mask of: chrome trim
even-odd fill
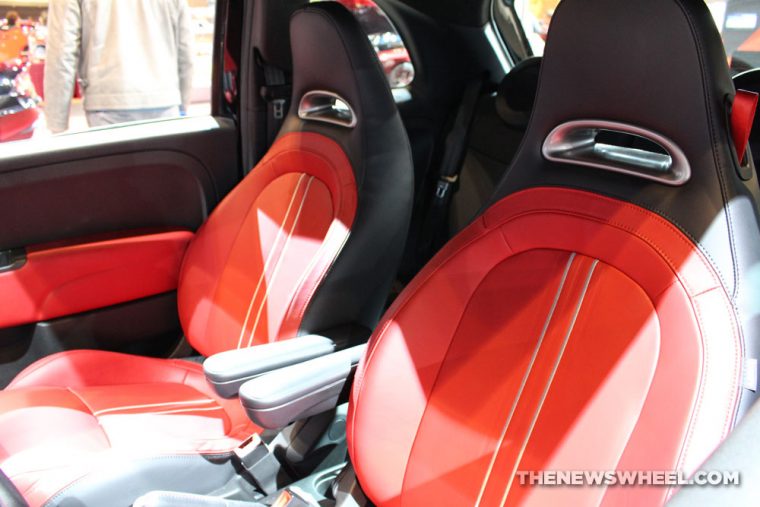
[[[635,176],[672,186],[679,186],[688,182],[691,176],[691,168],[684,152],[671,140],[653,131],[624,123],[601,120],[577,120],[564,123],[553,129],[544,142],[542,149],[543,156],[550,161],[580,165]],[[643,150],[616,146],[596,142],[596,136],[603,130],[637,136],[659,145],[668,155]]]
[[[118,124],[75,132],[68,132],[51,136],[3,143],[3,147],[0,151],[0,162],[34,154],[73,152],[74,150],[99,146],[116,146],[123,143],[183,134],[187,134],[215,130],[228,126],[232,126],[231,120],[224,118],[216,118],[209,116],[193,116],[189,117],[175,118]],[[0,165],[0,173],[4,172]]]
[[[352,128],[356,126],[357,122],[357,117],[351,105],[339,95],[332,92],[321,90],[314,90],[306,93],[301,98],[298,109],[298,116],[301,120],[322,122],[348,128]]]
[[[505,74],[509,72],[515,65],[511,56],[506,48],[506,44],[500,34],[497,28],[492,14],[489,22],[483,28],[485,36],[495,55],[499,62],[499,64]]]
[[[494,11],[494,4],[495,0],[490,1],[489,16],[489,21],[484,28],[484,34],[495,52],[500,64],[504,70],[505,74],[509,72],[516,64],[498,27]]]

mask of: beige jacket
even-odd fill
[[[49,7],[47,49],[45,68],[45,114],[48,128],[54,132],[66,131],[75,79],[79,78],[83,90],[85,110],[128,110],[161,108],[189,104],[192,81],[192,48],[193,30],[187,0],[50,0]]]

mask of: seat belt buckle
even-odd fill
[[[236,458],[246,471],[249,476],[264,493],[269,495],[277,491],[277,477],[281,467],[279,460],[275,457],[269,446],[262,440],[258,434],[254,434],[243,442],[233,451]]]
[[[297,487],[289,487],[281,493],[271,507],[319,507],[320,504],[312,497]]]
[[[273,117],[278,120],[282,120],[285,115],[285,109],[286,99],[275,99],[271,101],[273,109]]]
[[[271,85],[267,86],[263,86],[260,93],[262,98],[272,105],[272,112],[274,119],[281,120],[285,117],[287,101],[290,97],[292,89],[290,85]]]
[[[436,198],[440,199],[444,199],[447,195],[453,185],[457,183],[458,179],[458,175],[457,174],[449,176],[441,176],[437,183],[435,193]]]

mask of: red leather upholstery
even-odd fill
[[[91,241],[75,244],[42,245],[28,249],[26,263],[19,269],[0,273],[0,292],[3,296],[3,303],[0,307],[0,328],[47,320],[99,308],[175,290],[178,282],[179,270],[187,245],[194,236],[190,231],[173,231]]]
[[[659,505],[671,492],[666,488],[531,488],[520,484],[515,472],[543,470],[695,470],[731,429],[739,394],[743,350],[734,312],[717,272],[688,238],[663,218],[637,206],[586,192],[557,188],[536,188],[511,195],[498,202],[442,250],[395,302],[373,337],[353,387],[348,432],[351,457],[363,489],[376,505]]]
[[[31,505],[42,505],[62,488],[104,467],[117,467],[122,463],[141,459],[193,455],[217,456],[230,453],[240,442],[258,430],[246,417],[238,400],[220,399],[207,384],[200,364],[183,361],[146,358],[106,352],[82,350],[62,353],[47,357],[26,369],[0,397],[0,432],[3,436],[0,457],[3,469]]]
[[[179,285],[178,303],[183,327],[192,345],[204,355],[295,336],[309,300],[346,241],[357,207],[356,186],[351,165],[339,145],[325,136],[312,133],[289,133],[278,140],[257,167],[218,207],[210,219],[199,231],[186,256]]]
[[[170,288],[177,287],[178,310],[183,329],[192,346],[204,356],[314,332],[345,339],[362,339],[378,321],[402,253],[411,214],[413,177],[412,158],[402,121],[375,53],[354,16],[339,4],[325,3],[307,6],[290,18],[293,61],[292,105],[278,137],[264,158],[215,209],[187,247],[178,275],[178,253],[169,280],[157,261],[144,268],[147,277],[154,268],[156,281],[124,275],[141,271],[117,271],[118,277],[101,277],[100,281],[116,280],[117,286],[107,289],[78,281],[78,289],[65,292],[67,308],[88,309],[77,300],[108,302],[103,296],[123,291],[133,297],[135,287],[144,289],[170,281]],[[231,451],[258,429],[246,419],[239,401],[218,399],[195,363],[75,350],[45,358],[25,369],[0,396],[0,467],[32,505],[128,505],[152,489],[206,494],[223,487],[241,471]],[[298,105],[307,93],[322,90],[338,95],[350,108],[356,122],[351,126],[338,126],[321,116],[305,120],[298,114]],[[154,258],[135,247],[129,257],[100,258],[117,250],[104,248],[92,262],[104,268]],[[54,282],[67,279],[60,264],[50,278]],[[29,317],[61,315],[34,310]],[[89,286],[94,294],[79,294]],[[288,11],[276,8],[277,16]]]
[[[188,248],[179,277],[178,298],[180,316],[189,341],[204,355],[296,336],[309,301],[346,241],[358,203],[352,167],[338,143],[316,133],[292,133],[282,136],[247,178],[221,203]],[[238,400],[221,400],[208,385],[199,364],[94,351],[70,351],[43,358],[20,373],[0,398],[0,434],[14,437],[0,439],[0,465],[32,505],[42,504],[58,491],[106,465],[162,456],[201,455],[225,456],[258,429],[246,417]],[[80,258],[107,267],[126,263],[124,257],[103,258],[103,251],[129,252],[131,264],[148,245],[147,256],[167,244],[167,236],[127,244],[110,242],[72,249]],[[177,233],[169,238],[182,247],[167,250],[180,256],[191,234]],[[29,262],[40,273],[39,266],[62,267],[54,262],[44,265],[32,251]],[[73,258],[66,249],[63,256],[44,253],[56,260]],[[132,281],[133,286],[145,287],[141,278]],[[159,276],[150,284],[169,283]],[[124,288],[122,283],[111,290]]]

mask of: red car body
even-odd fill
[[[386,16],[373,0],[336,0],[354,13],[370,39],[377,54],[389,83],[393,89],[407,86],[413,80],[414,72],[410,56],[395,28]]]
[[[38,97],[29,71],[31,63],[25,53],[28,46],[28,37],[24,27],[15,27],[0,30],[0,142],[4,142],[29,138],[33,135],[35,125],[40,115],[39,109],[37,105]]]

